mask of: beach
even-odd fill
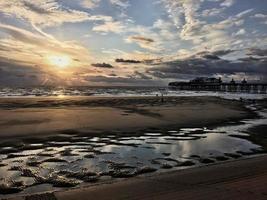
[[[239,181],[242,187],[242,180],[253,181],[255,177],[259,177],[259,183],[264,184],[266,156],[256,157],[254,155],[265,155],[267,146],[264,131],[266,124],[266,100],[260,100],[256,102],[233,100],[214,97],[163,97],[150,96],[146,97],[54,97],[0,98],[0,105],[0,199],[33,199],[78,199],[92,195],[96,199],[176,199],[178,195],[183,195],[183,199],[193,199],[189,191],[199,192],[202,199],[206,199],[210,195],[216,196],[213,187],[217,187],[217,183],[224,188],[225,182]],[[261,188],[261,196],[265,194]],[[223,193],[224,189],[219,191]]]
[[[132,132],[139,130],[152,128],[154,129],[168,127],[172,126],[177,128],[188,127],[201,127],[218,124],[221,124],[246,118],[252,117],[253,113],[249,110],[245,108],[241,102],[212,97],[165,97],[162,103],[160,97],[73,97],[59,98],[55,97],[41,98],[36,97],[34,98],[4,98],[0,99],[0,121],[1,137],[26,136],[43,136],[49,134],[54,134],[63,131],[85,131],[94,134],[98,132],[106,132],[121,131]]]

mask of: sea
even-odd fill
[[[267,94],[255,93],[226,92],[202,91],[197,91],[177,90],[167,87],[113,87],[92,87],[88,86],[74,87],[50,87],[45,86],[41,87],[0,87],[0,98],[14,98],[18,97],[22,98],[33,97],[62,97],[89,96],[112,97],[120,97],[143,96],[197,96],[216,96],[228,99],[241,99],[239,98],[248,99],[262,99],[267,98]]]

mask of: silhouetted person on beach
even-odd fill
[[[161,95],[161,102],[164,102],[164,97],[162,92]],[[156,98],[160,97],[159,96],[159,94],[156,94]]]

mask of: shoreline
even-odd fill
[[[107,98],[123,98],[156,97],[160,97],[161,95],[162,90],[157,90],[159,91],[154,91],[151,93],[111,93],[107,93],[103,94],[99,93],[88,94],[90,95],[84,94],[79,95],[73,94],[67,94],[43,95],[12,95],[2,96],[0,94],[0,99],[20,99],[43,98],[48,98],[46,99],[53,98]],[[254,93],[232,92],[225,92],[205,91],[183,90],[171,90],[164,93],[164,97],[217,97],[225,99],[236,100],[240,100],[238,99],[242,98],[246,100],[260,100],[265,99],[267,98],[267,94],[263,93]]]

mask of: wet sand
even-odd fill
[[[148,199],[158,200],[173,199],[186,200],[223,199],[250,199],[265,200],[267,196],[267,191],[266,187],[267,181],[267,156],[256,157],[213,165],[167,173],[160,174],[156,176],[142,177],[134,178],[120,181],[112,182],[87,188],[73,189],[73,190],[42,194],[29,197],[26,198],[22,197],[13,198],[12,200],[36,199],[61,200],[82,200],[89,199],[108,200],[112,199],[117,200],[128,199],[126,200]]]
[[[4,98],[0,99],[0,135],[1,139],[13,137],[26,136],[42,136],[50,134],[56,134],[66,130],[90,133],[102,133],[112,131],[136,132],[136,130],[153,128],[154,129],[166,127],[201,127],[224,123],[232,121],[237,121],[244,118],[248,118],[253,116],[252,112],[245,108],[243,104],[237,101],[225,100],[214,97],[165,97],[162,103],[160,98],[152,97],[131,97],[125,98],[85,97],[63,98],[43,98]]]
[[[266,199],[267,195],[267,191],[266,187],[267,181],[267,156],[260,157],[222,164],[192,169],[155,176],[144,179],[144,178],[115,183],[110,185],[104,185],[100,187],[96,187],[89,189],[83,189],[56,193],[55,195],[58,200],[87,199],[83,197],[91,196],[95,199],[103,200],[106,199],[162,199],[230,199]]]

